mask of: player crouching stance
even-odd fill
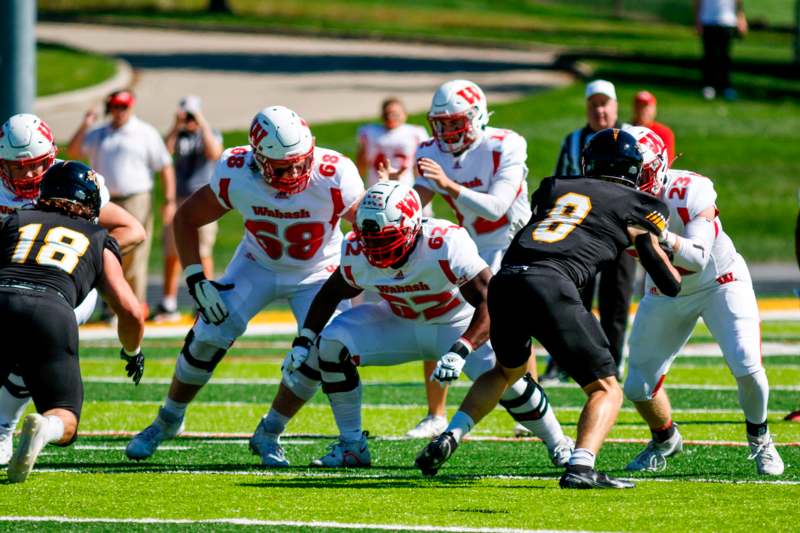
[[[509,386],[521,377],[530,354],[531,336],[535,337],[589,396],[579,419],[577,443],[559,484],[563,488],[631,488],[633,483],[615,479],[594,470],[595,457],[617,417],[622,401],[622,391],[616,379],[617,370],[606,339],[596,318],[583,306],[578,288],[595,275],[599,266],[615,258],[633,241],[644,266],[665,294],[677,294],[680,289],[680,277],[658,246],[656,237],[666,226],[667,207],[655,197],[634,190],[643,162],[633,137],[618,129],[608,129],[597,133],[585,147],[583,155],[584,176],[546,178],[532,197],[533,217],[517,234],[502,261],[502,267],[490,284],[488,305],[491,318],[491,341],[497,353],[498,364],[474,383],[447,431],[428,445],[417,458],[417,466],[424,472],[436,471],[455,449],[455,433],[469,428],[492,410]],[[527,313],[519,311],[523,301]]]
[[[78,328],[74,309],[96,285],[118,317],[118,334],[123,347],[121,358],[126,361],[128,374],[137,385],[144,371],[144,357],[139,348],[144,329],[141,306],[123,276],[118,245],[108,232],[96,223],[101,204],[99,188],[93,170],[79,162],[56,162],[46,173],[41,184],[41,193],[36,209],[18,211],[0,223],[0,315],[0,336],[11,340],[0,366],[0,378],[12,371],[23,378],[32,396],[37,412],[25,417],[20,442],[9,463],[8,480],[13,483],[26,481],[42,448],[49,443],[67,447],[75,440],[83,401],[83,389],[78,358]]]
[[[666,468],[666,458],[682,451],[682,438],[672,420],[670,401],[662,385],[672,362],[688,340],[700,316],[719,344],[726,362],[737,383],[739,402],[745,416],[747,439],[759,474],[781,475],[785,466],[772,441],[767,422],[769,387],[762,361],[759,311],[747,266],[722,228],[715,202],[717,196],[710,178],[684,170],[668,170],[669,162],[663,141],[649,129],[640,127],[630,130],[636,137],[644,159],[644,178],[639,188],[666,202],[670,212],[669,229],[661,235],[662,244],[674,254],[673,264],[683,272],[682,292],[677,298],[664,297],[650,278],[646,278],[645,295],[638,308],[629,343],[629,369],[624,388],[626,397],[632,401],[651,430],[652,439],[645,448],[626,468],[632,471],[659,471]]]
[[[421,219],[421,204],[417,192],[402,183],[386,181],[376,184],[367,191],[357,210],[355,230],[344,244],[340,268],[332,274],[313,301],[301,333],[287,358],[284,381],[291,384],[301,365],[319,366],[323,391],[328,395],[341,436],[329,454],[313,462],[312,466],[335,467],[364,467],[372,463],[361,421],[362,386],[356,367],[370,365],[395,365],[443,354],[431,378],[444,383],[457,379],[462,372],[474,379],[495,366],[495,355],[488,341],[489,321],[486,305],[486,290],[492,273],[464,229],[441,219]],[[563,465],[571,451],[571,441],[565,437],[542,389],[530,378],[521,376],[503,395],[502,402],[513,417],[523,423],[545,441],[554,464]],[[363,304],[342,313],[325,326],[339,303],[364,291],[376,291],[384,301],[376,304]],[[319,350],[309,350],[315,341]]]

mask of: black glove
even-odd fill
[[[137,387],[143,375],[145,359],[144,354],[140,351],[138,354],[129,356],[125,353],[124,349],[120,349],[120,359],[127,362],[125,369],[129,378],[132,378],[133,382]]]

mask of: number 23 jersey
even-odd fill
[[[517,233],[502,262],[503,266],[528,265],[541,262],[553,266],[568,276],[580,287],[595,275],[601,264],[614,260],[630,243],[627,226],[637,226],[657,235],[667,226],[668,209],[662,201],[650,195],[620,184],[594,178],[578,177],[546,177],[532,196],[533,215],[527,225]]]
[[[254,164],[250,146],[241,146],[226,150],[218,162],[209,186],[223,207],[236,210],[243,216],[245,229],[241,246],[264,267],[276,271],[305,271],[314,272],[338,264],[342,238],[339,222],[340,217],[358,201],[364,190],[363,183],[353,162],[338,152],[322,148],[315,148],[311,175],[307,188],[300,193],[289,195],[280,192],[266,183]]]
[[[369,264],[352,232],[347,235],[342,251],[340,270],[344,279],[353,287],[376,293],[387,302],[394,314],[403,319],[417,320],[433,324],[448,324],[470,318],[474,312],[474,308],[466,302],[460,292],[460,288],[488,266],[478,253],[477,247],[464,228],[445,220],[425,218],[417,241],[406,262],[399,268],[378,268]]]

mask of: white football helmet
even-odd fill
[[[252,148],[255,162],[266,182],[277,190],[287,194],[297,194],[307,187],[311,174],[313,161],[314,139],[306,122],[292,110],[282,106],[270,106],[257,113],[252,122],[249,133],[249,143]]]
[[[657,196],[666,182],[670,162],[667,149],[662,139],[654,132],[648,128],[641,126],[633,126],[625,130],[636,138],[638,148],[643,157],[642,168],[637,188],[642,191]]]
[[[420,198],[414,189],[397,181],[381,181],[367,190],[357,210],[355,228],[356,237],[363,248],[366,258],[371,265],[381,268],[387,268],[401,260],[413,246],[421,228],[422,211]]]
[[[458,153],[464,150],[471,144],[480,138],[489,121],[489,114],[485,95],[478,85],[468,80],[451,80],[441,85],[434,94],[428,115],[428,119],[433,135],[442,151],[452,153]]]
[[[0,129],[0,175],[6,187],[19,197],[26,199],[34,199],[38,197],[40,190],[40,184],[44,174],[52,165],[55,159],[57,150],[52,131],[46,123],[37,116],[32,114],[16,114],[9,118]],[[40,173],[36,170],[41,166]]]

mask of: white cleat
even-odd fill
[[[553,465],[556,467],[565,467],[568,463],[569,459],[574,451],[575,443],[570,437],[565,436],[554,448],[548,450],[549,456]]]
[[[514,437],[520,438],[525,437],[530,437],[534,434],[527,428],[523,425],[521,423],[517,422],[514,427],[513,434],[514,432]]]
[[[415,427],[408,431],[405,435],[407,438],[426,439],[431,439],[436,437],[446,430],[448,423],[446,417],[435,415],[426,415]]]
[[[277,437],[264,431],[262,419],[256,430],[249,440],[249,447],[252,453],[261,457],[262,466],[274,468],[279,468],[288,467],[291,463],[286,459],[284,450],[280,444]]]
[[[784,470],[784,464],[772,440],[771,436],[768,432],[766,435],[759,437],[748,436],[748,441],[750,446],[751,452],[748,459],[755,460],[758,474],[777,476],[783,474]]]
[[[658,443],[653,440],[649,442],[644,450],[640,453],[626,466],[626,470],[631,471],[654,472],[659,472],[665,470],[667,465],[666,458],[682,452],[683,448],[682,438],[676,427],[675,434],[669,439],[662,443]]]
[[[161,442],[174,438],[184,431],[184,426],[183,419],[174,419],[161,408],[155,421],[149,426],[135,436],[128,444],[126,448],[126,454],[128,458],[137,461],[149,458],[154,454]]]
[[[44,416],[35,413],[27,416],[24,421],[20,441],[17,449],[10,461],[8,467],[8,479],[10,483],[20,483],[25,481],[29,475],[40,453],[46,444],[46,434],[47,420]]]
[[[0,465],[7,465],[11,458],[13,453],[13,436],[14,428],[5,426],[0,426]]]
[[[340,440],[336,443],[330,446],[330,452],[321,458],[312,461],[309,466],[316,467],[338,468],[347,467],[356,468],[371,467],[371,456],[368,448],[367,439],[368,432],[363,432],[361,439],[357,441],[347,442]]]

